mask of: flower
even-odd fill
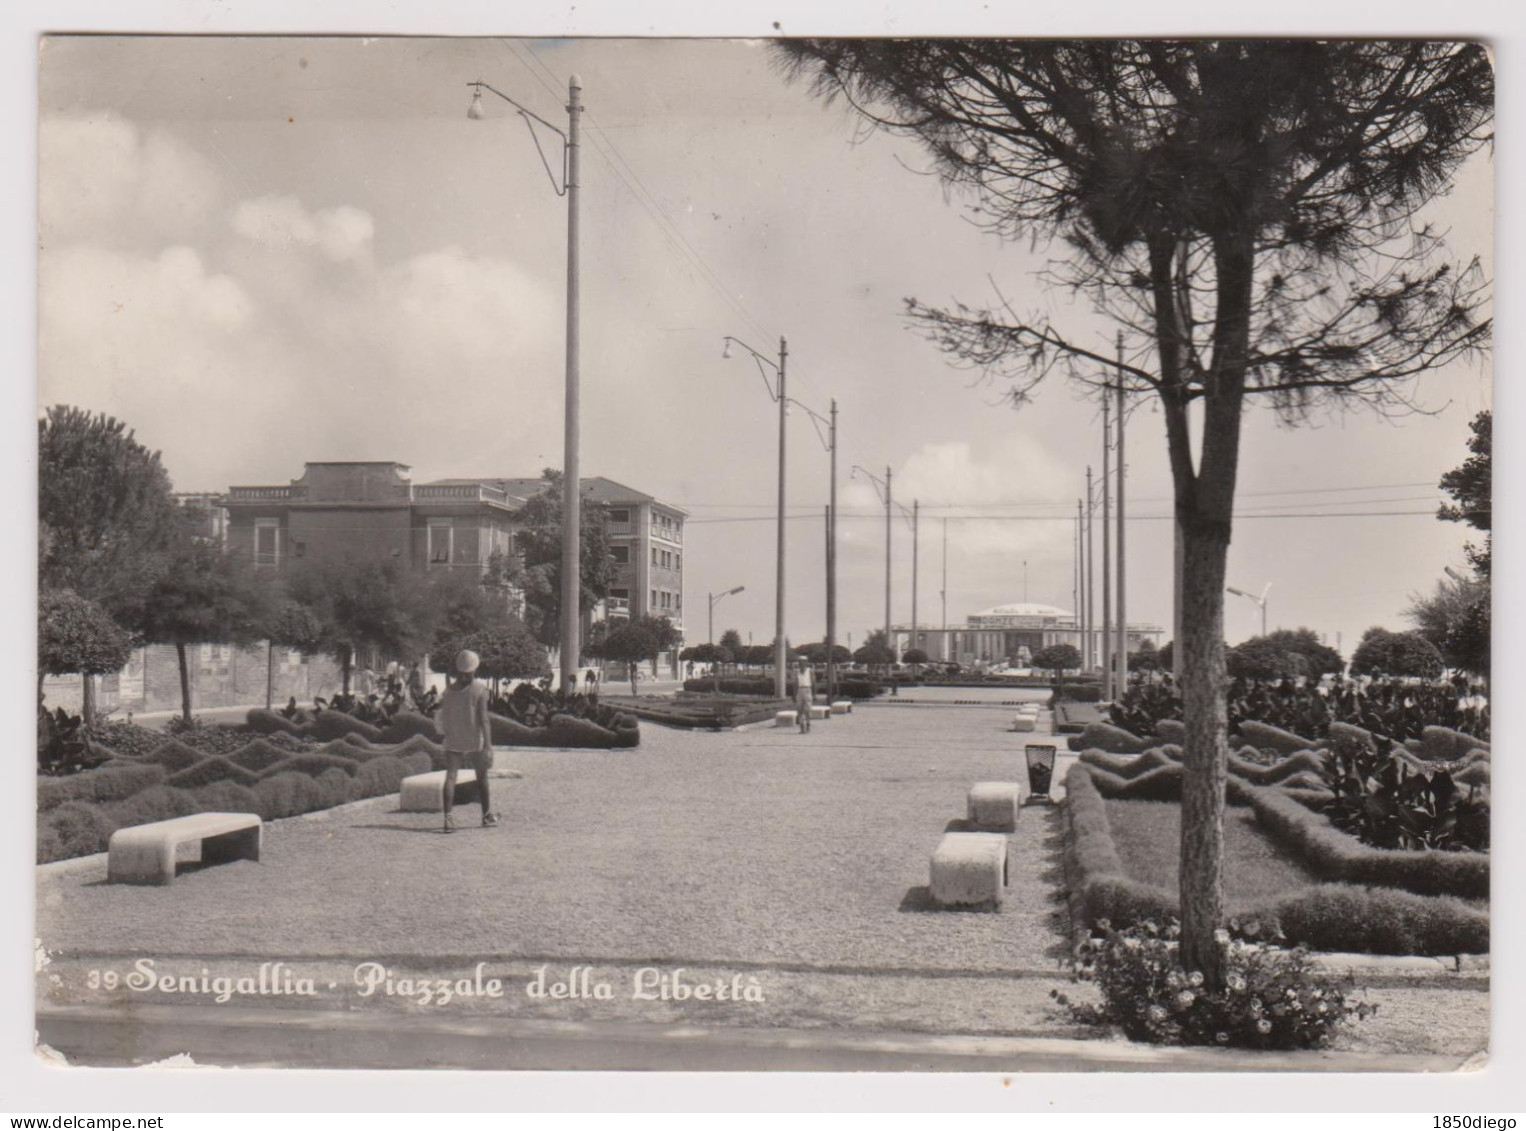
[[[1257,1031],[1263,1035],[1271,1032],[1272,1024],[1269,1020],[1263,1018],[1257,1021],[1256,1026]]]
[[[1184,990],[1176,995],[1175,1000],[1181,1008],[1186,1008],[1191,1006],[1197,998],[1190,990]]]
[[[1183,987],[1184,981],[1182,974],[1179,970],[1173,969],[1168,974],[1166,979],[1168,987],[1174,990]]]
[[[1253,1012],[1258,1012],[1262,1010],[1263,1006],[1262,1000],[1258,997],[1253,997],[1250,1002],[1250,1007]]]
[[[1319,1013],[1323,1013],[1327,1012],[1327,1004],[1321,1001],[1317,1005],[1315,1010]]]
[[[1133,937],[1128,937],[1124,939],[1124,944],[1127,949],[1138,949],[1141,945],[1140,939]]]
[[[1296,1000],[1298,996],[1296,989],[1292,987],[1288,987],[1285,991],[1285,996],[1289,999]]]
[[[1215,942],[1219,945],[1223,946],[1228,944],[1230,940],[1229,932],[1222,928],[1214,930],[1213,937]]]
[[[1216,1034],[1216,1039],[1218,1043],[1228,1043],[1229,1039],[1228,1032],[1221,1031]]]
[[[1188,976],[1188,981],[1194,988],[1203,986],[1204,981],[1204,975],[1198,971],[1192,971]]]
[[[1230,973],[1226,979],[1226,984],[1229,989],[1237,992],[1245,990],[1247,984],[1243,976],[1236,973]]]
[[[1147,1011],[1147,1015],[1150,1020],[1157,1023],[1166,1021],[1169,1016],[1168,1012],[1162,1005],[1156,1004],[1150,1006]]]
[[[1244,926],[1245,933],[1252,936],[1256,936],[1260,934],[1261,927],[1259,921],[1253,919],[1247,921]]]

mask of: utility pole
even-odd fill
[[[563,466],[563,526],[561,576],[560,661],[559,665],[560,687],[564,692],[571,687],[580,661],[581,596],[580,539],[581,486],[580,481],[580,352],[579,319],[580,301],[579,232],[581,83],[575,74],[569,80],[566,192],[568,209],[564,457]]]
[[[951,651],[948,630],[947,605],[947,542],[948,520],[946,516],[942,521],[943,533],[942,562],[942,579],[940,595],[942,605],[941,618],[942,638],[942,659],[947,663],[951,657]]]
[[[886,492],[885,510],[886,522],[886,552],[885,609],[885,645],[891,654],[893,663],[895,651],[891,636],[891,571],[892,525],[891,518],[892,496],[891,480],[892,473],[891,468],[887,465],[885,482]]]
[[[911,647],[918,647],[917,635],[918,623],[918,597],[919,535],[918,530],[919,508],[919,500],[914,499],[913,516],[912,600],[911,605]]]
[[[1111,527],[1111,431],[1110,400],[1104,387],[1103,398],[1103,467],[1102,471],[1103,505],[1102,525],[1103,547],[1102,579],[1103,615],[1101,647],[1101,664],[1103,675],[1103,697],[1109,700],[1113,699],[1112,630]]]
[[[836,530],[837,508],[837,403],[834,397],[830,403],[829,441],[830,479],[828,512],[827,551],[828,582],[827,589],[827,667],[826,671],[829,702],[836,698],[836,664],[835,657],[836,635],[837,545]]]
[[[1083,634],[1084,614],[1083,609],[1084,559],[1083,510],[1082,501],[1078,498],[1075,525],[1075,556],[1073,598],[1073,615],[1077,632],[1077,652],[1084,656],[1084,638]],[[1084,659],[1082,666],[1084,671]]]
[[[1125,458],[1125,397],[1123,367],[1123,332],[1119,329],[1116,338],[1117,372],[1117,551],[1118,556],[1117,579],[1118,592],[1117,609],[1118,620],[1117,641],[1117,681],[1115,685],[1118,694],[1122,694],[1128,687],[1128,652],[1126,606],[1125,500],[1126,463]]]
[[[1085,587],[1086,627],[1085,670],[1090,671],[1094,665],[1096,656],[1095,621],[1094,553],[1094,525],[1095,499],[1093,487],[1092,467],[1088,464],[1086,475],[1087,491],[1086,500],[1085,548],[1086,558]]]

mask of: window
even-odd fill
[[[624,525],[630,523],[630,512],[628,508],[615,508],[609,510],[608,514],[610,523]]]
[[[279,519],[256,519],[254,526],[254,563],[256,567],[277,567],[280,561],[281,533]]]
[[[428,566],[444,565],[448,566],[452,560],[453,542],[453,525],[450,519],[429,519],[427,529]]]
[[[611,559],[618,564],[629,564],[630,556],[630,547],[621,545],[611,547]]]
[[[657,566],[661,565],[660,552],[656,547],[653,547],[651,551],[652,565]]]
[[[650,607],[654,608],[657,607],[658,599],[657,591],[654,589],[650,591]]]
[[[681,554],[675,552],[674,557],[674,562],[673,567],[675,571],[681,571]]]

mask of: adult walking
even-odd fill
[[[440,699],[439,720],[444,733],[447,766],[443,797],[444,833],[454,832],[453,808],[456,783],[463,760],[469,760],[476,773],[483,827],[497,827],[498,819],[491,811],[488,775],[492,754],[488,708],[488,688],[473,677],[480,664],[480,657],[473,651],[463,649],[455,658],[453,679]]]
[[[814,701],[813,670],[809,662],[802,662],[799,666],[797,673],[796,701],[797,721],[800,733],[809,733],[811,726],[811,707]]]

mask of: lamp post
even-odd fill
[[[770,394],[779,406],[777,513],[775,677],[776,697],[782,699],[787,697],[786,647],[785,640],[785,512],[786,424],[788,400],[786,392],[787,341],[781,335],[777,362],[768,358],[739,339],[728,335],[723,338],[723,358],[731,358],[731,344],[738,345],[750,354],[758,365],[767,387],[767,373],[762,370],[765,365],[774,371],[778,388],[769,387]]]
[[[524,121],[558,196],[566,196],[568,207],[565,399],[563,482],[563,519],[560,606],[560,686],[565,691],[572,686],[580,654],[580,566],[579,367],[579,200],[581,85],[578,75],[571,75],[568,86],[568,127],[565,132],[483,81],[468,83],[474,90],[467,116],[474,121],[485,118],[481,94],[486,90],[513,106]],[[563,141],[562,183],[559,188],[531,121],[557,134]]]
[[[1233,587],[1226,587],[1227,592],[1247,598],[1260,608],[1261,616],[1261,634],[1263,638],[1267,633],[1267,622],[1266,618],[1267,598],[1272,583],[1268,582],[1259,596]]]
[[[718,594],[712,593],[708,594],[709,604],[709,611],[707,631],[707,640],[712,646],[714,642],[713,633],[713,611],[716,603],[725,597],[739,593],[745,590],[745,586],[739,586]]]

